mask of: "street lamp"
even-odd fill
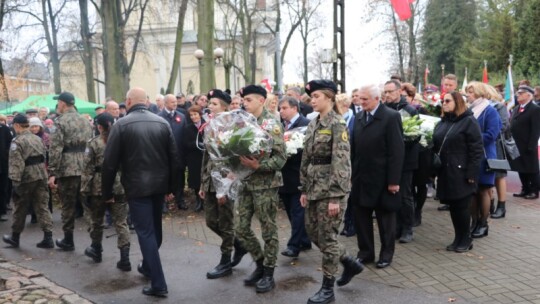
[[[194,56],[198,61],[201,66],[202,64],[202,58],[203,60],[205,53],[204,55],[204,51],[202,49],[198,49],[194,51]]]
[[[224,55],[224,50],[222,48],[219,47],[215,49],[214,50],[213,52],[215,61],[216,64],[220,63]]]

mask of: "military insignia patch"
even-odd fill
[[[279,126],[277,125],[275,125],[273,129],[273,133],[276,135],[280,135],[281,134],[281,130]]]
[[[10,148],[11,151],[15,151],[17,148],[17,147],[16,143],[11,143]]]
[[[343,131],[342,136],[342,140],[347,142],[348,140],[348,133],[347,131]]]
[[[328,129],[322,129],[324,130],[319,130],[318,133],[321,134],[328,135],[332,135],[332,131]]]

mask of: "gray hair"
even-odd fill
[[[290,90],[293,91],[298,95],[300,96],[302,94],[301,91],[300,87],[294,86],[295,87],[291,87],[286,90],[288,91]]]
[[[39,111],[43,110],[46,111],[47,115],[48,114],[50,113],[50,109],[47,107],[41,107],[40,106]]]
[[[379,86],[374,84],[363,85],[359,90],[362,91],[367,91],[371,98],[380,98],[381,96],[381,90]]]
[[[281,106],[284,102],[287,102],[290,107],[293,108],[293,107],[297,109],[298,113],[300,110],[299,101],[293,97],[285,96],[279,101],[279,105],[277,106]]]

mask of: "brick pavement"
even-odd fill
[[[507,205],[507,218],[490,221],[489,237],[474,240],[474,249],[466,253],[446,252],[445,247],[453,240],[453,230],[448,212],[437,212],[438,202],[428,199],[424,209],[423,224],[415,229],[414,240],[411,244],[397,244],[394,260],[391,266],[385,269],[377,269],[371,263],[359,277],[363,279],[401,288],[418,289],[433,294],[447,296],[450,302],[461,298],[478,303],[540,303],[540,234],[536,232],[540,231],[540,201],[530,201],[512,198],[510,193]],[[163,224],[176,234],[206,243],[218,245],[221,240],[205,226],[203,214],[181,212],[165,217]],[[285,245],[290,233],[288,221],[284,211],[280,211],[278,215],[279,236],[282,249]],[[301,259],[307,258],[312,260],[314,265],[319,265],[321,256],[317,249],[302,253]],[[340,237],[351,254],[357,253],[356,238]],[[255,220],[253,227],[256,231],[260,230]]]

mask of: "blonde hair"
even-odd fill
[[[493,101],[503,102],[504,100],[503,98],[500,94],[493,86],[487,84],[483,84],[485,85],[486,92],[487,94],[486,98]]]
[[[487,98],[488,94],[487,90],[486,89],[486,85],[483,83],[476,81],[472,81],[474,82],[469,83],[466,88],[466,92],[468,92],[470,89],[476,97],[477,98]]]
[[[277,96],[273,94],[269,93],[266,98],[264,105],[264,107],[268,110],[277,111],[278,103]],[[276,109],[270,109],[271,103],[275,100],[276,102]]]
[[[341,106],[350,106],[351,102],[351,100],[347,94],[342,93],[337,95],[336,95],[335,99],[337,104]]]

